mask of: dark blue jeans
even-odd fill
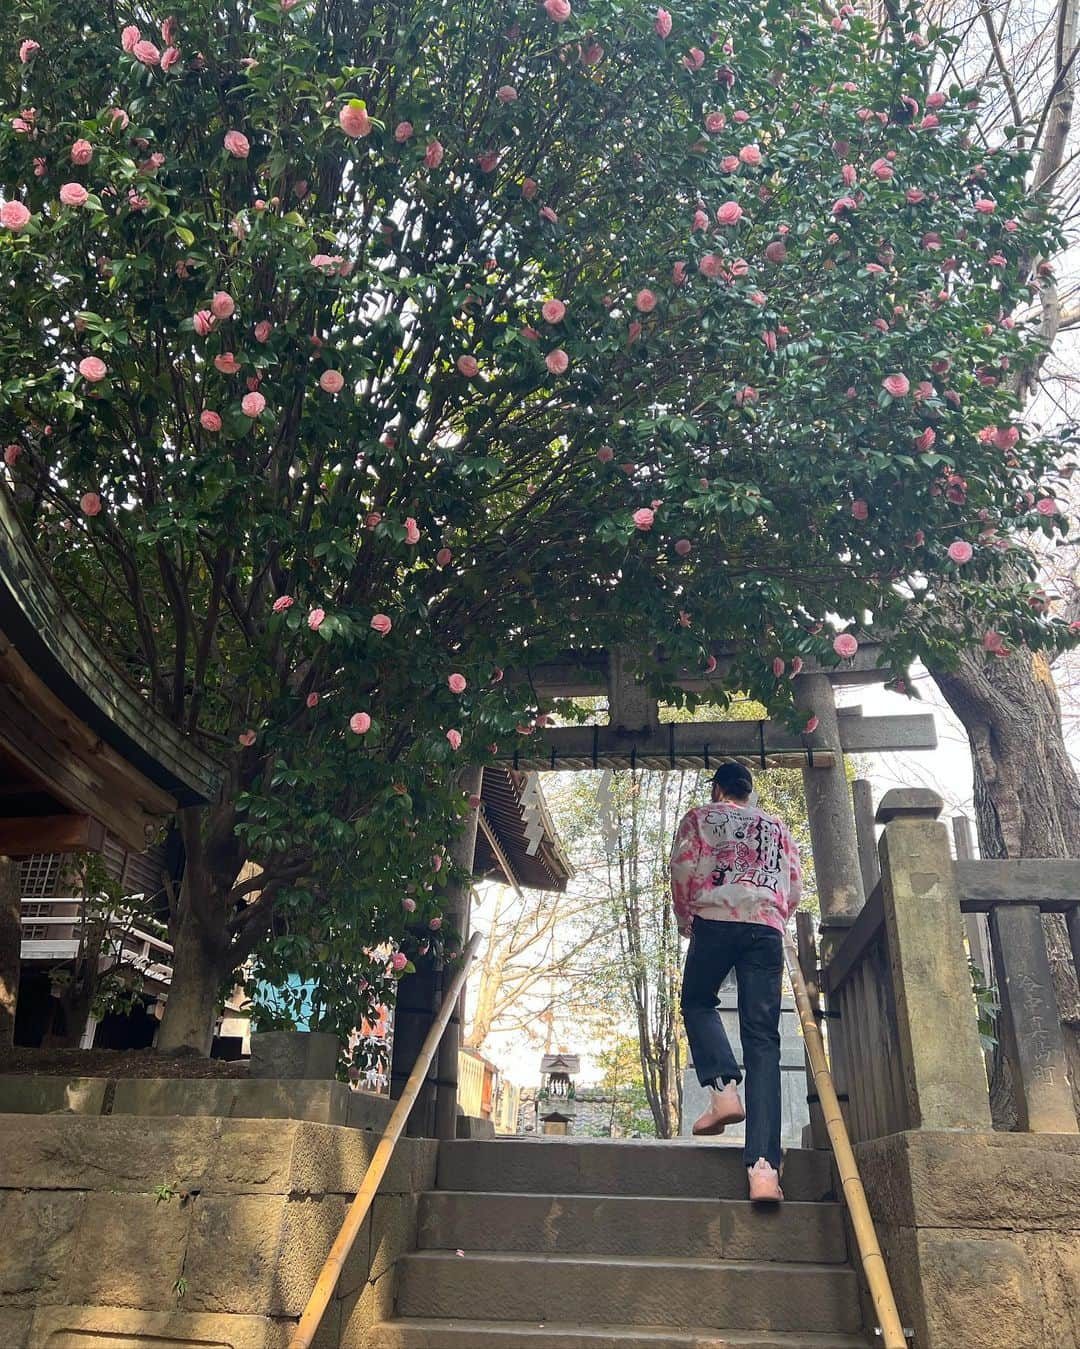
[[[780,1009],[783,950],[781,932],[764,924],[708,920],[695,916],[684,972],[681,1007],[692,1057],[699,1082],[704,1086],[715,1080],[741,1082],[741,1075],[718,1010],[718,990],[733,967],[736,973],[740,1032],[746,1076],[745,1100],[747,1113],[744,1156],[749,1167],[762,1157],[778,1169],[781,1161]]]

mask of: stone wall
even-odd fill
[[[5,1349],[95,1349],[104,1342],[164,1349],[171,1343],[229,1349],[283,1349],[375,1150],[377,1133],[312,1122],[207,1118],[0,1114],[0,1344]],[[418,1194],[434,1185],[437,1143],[403,1137],[316,1341],[324,1349],[362,1349],[367,1328],[393,1311],[395,1260],[414,1245]]]
[[[857,1145],[857,1158],[904,1323],[914,1329],[917,1349],[1074,1349],[1080,1344],[1080,1137],[1071,1135],[912,1131]]]

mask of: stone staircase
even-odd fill
[[[436,1190],[421,1196],[419,1249],[401,1258],[395,1318],[372,1328],[368,1349],[863,1349],[871,1340],[863,1330],[856,1276],[848,1263],[841,1209],[833,1196],[829,1159],[824,1153],[789,1151],[783,1184],[789,1202],[774,1210],[749,1206],[740,1150],[719,1144],[510,1139],[442,1143]]]

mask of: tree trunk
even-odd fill
[[[14,1042],[14,1031],[20,971],[21,931],[21,889],[19,864],[11,859],[0,856],[0,1049],[11,1047]]]
[[[981,652],[965,652],[956,671],[934,673],[935,681],[967,732],[973,760],[976,819],[981,856],[985,858],[1080,858],[1080,786],[1064,741],[1059,701],[1050,666],[1044,655],[1022,649],[1006,657],[988,662]],[[1080,999],[1065,922],[1059,915],[1046,915],[1042,921],[1071,1068],[1075,1105],[1080,1115]],[[1007,1064],[997,1064],[992,1085],[996,1122],[1009,1123],[1008,1112],[1000,1103],[1009,1095]]]
[[[222,984],[228,973],[220,935],[211,931],[190,908],[186,908],[171,934],[173,945],[173,971],[169,994],[157,1039],[157,1050],[167,1053],[195,1052],[207,1057],[210,1053],[218,1002]],[[189,888],[186,875],[183,889]]]

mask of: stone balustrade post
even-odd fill
[[[938,819],[943,803],[935,793],[920,788],[888,791],[880,803],[876,819],[886,827],[880,842],[881,887],[906,1095],[912,1127],[930,1130],[991,1130],[990,1108],[952,856],[946,827]]]

